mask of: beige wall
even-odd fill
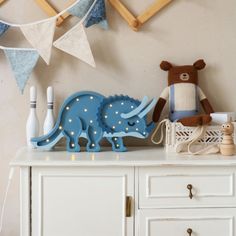
[[[110,31],[104,31],[96,27],[92,27],[87,30],[88,35],[97,65],[96,69],[91,68],[73,57],[54,49],[51,64],[48,68],[42,60],[40,60],[26,88],[24,96],[20,95],[13,77],[2,51],[0,51],[0,131],[0,206],[2,202],[3,194],[7,179],[9,161],[13,158],[17,149],[25,145],[25,123],[28,113],[28,98],[30,85],[36,85],[39,92],[38,114],[42,125],[45,114],[45,93],[47,86],[53,85],[56,93],[57,109],[64,98],[77,90],[92,90],[100,92],[106,95],[118,93],[128,94],[141,99],[145,95],[152,97],[158,97],[167,83],[166,78],[166,73],[159,69],[159,63],[164,59],[169,60],[174,63],[181,64],[193,63],[196,59],[204,58],[208,65],[206,69],[200,73],[200,85],[208,96],[217,111],[236,111],[236,33],[235,29],[236,15],[236,0],[175,0],[166,9],[156,16],[137,33],[132,31],[116,12],[107,4],[108,17],[110,24]],[[7,0],[8,3],[0,7],[0,18],[15,23],[23,23],[45,18],[46,16],[37,6],[34,0]],[[6,217],[4,223],[4,236],[19,236],[18,171],[11,188],[6,211]],[[17,28],[12,30],[0,40],[0,45],[19,47],[28,45]],[[133,11],[138,13],[154,0],[125,0]],[[71,19],[65,26],[57,30],[56,38],[72,25],[77,19]],[[57,6],[62,9],[66,1],[55,1]],[[137,144],[136,140],[131,140],[132,144]]]

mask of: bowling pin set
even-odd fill
[[[37,115],[36,109],[37,103],[37,92],[36,87],[32,86],[30,89],[30,110],[26,125],[26,132],[27,146],[31,148],[33,148],[32,144],[31,143],[31,138],[40,136],[39,135],[39,121]],[[54,106],[54,92],[52,87],[48,87],[47,90],[47,113],[44,121],[43,128],[43,133],[44,135],[48,133],[53,129],[55,122],[54,114],[53,110]]]

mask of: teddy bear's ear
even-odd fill
[[[165,71],[168,71],[173,67],[172,64],[166,61],[162,61],[160,65],[160,68]]]
[[[205,64],[204,60],[201,59],[197,61],[192,65],[198,70],[202,70],[201,69],[205,68],[206,64]]]

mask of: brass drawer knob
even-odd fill
[[[189,228],[187,230],[188,235],[191,236],[193,231],[191,230],[193,229]]]
[[[188,183],[187,188],[189,191],[189,198],[192,199],[193,198],[193,194],[192,191],[193,187],[190,183],[189,185]]]

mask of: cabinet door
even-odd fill
[[[73,167],[62,168],[36,167],[32,169],[32,236],[124,236],[133,236],[133,212],[130,217],[126,217],[126,200],[127,196],[134,197],[134,168],[113,168],[93,167],[89,168],[77,167]]]

